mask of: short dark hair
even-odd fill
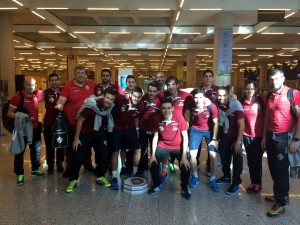
[[[131,78],[135,80],[137,79],[132,75],[128,75],[126,78],[126,83],[127,81],[127,80]]]
[[[101,72],[101,76],[103,72],[108,72],[111,77],[111,71],[108,69],[103,69]]]
[[[105,90],[107,92],[104,94],[110,94],[115,96],[117,93],[115,92],[117,91],[111,88],[109,88]]]
[[[283,71],[277,68],[274,68],[268,71],[268,76],[274,76],[278,73],[280,73],[281,76],[285,76],[284,75]]]
[[[48,80],[49,82],[52,77],[57,77],[59,81],[60,79],[60,75],[59,75],[55,73],[51,73],[50,75],[49,73]]]
[[[178,78],[175,76],[169,76],[166,80],[166,84],[167,84],[172,80],[174,80],[177,85],[179,82]]]
[[[196,94],[203,93],[201,94],[205,95],[205,91],[206,90],[202,89],[198,88],[200,89],[194,89],[191,93],[193,96],[194,98]]]
[[[76,70],[86,70],[84,66],[79,65],[74,68],[74,72],[75,74]]]
[[[218,91],[221,91],[222,90],[227,92],[228,94],[228,91],[226,87],[224,86],[220,86],[218,89]]]
[[[214,72],[212,70],[208,69],[203,72],[203,76],[207,73],[211,73],[214,78]]]
[[[143,94],[143,92],[141,88],[140,87],[136,87],[132,90],[132,94],[134,92],[138,93]]]
[[[168,98],[164,98],[161,102],[161,105],[167,103],[171,103],[172,107],[173,106],[173,102],[172,98],[166,97]]]
[[[150,82],[147,87],[147,91],[149,88],[149,86],[156,87],[154,88],[158,89],[158,83],[153,81],[154,82]]]
[[[247,85],[252,84],[253,84],[253,85],[256,90],[257,86],[257,85],[255,81],[251,80],[247,80],[245,83],[244,87],[245,89]]]

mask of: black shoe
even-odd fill
[[[64,168],[63,168],[62,164],[57,164],[57,172],[62,173],[64,172]]]
[[[127,170],[126,167],[122,167],[120,173],[121,176],[123,176],[127,174]]]
[[[54,173],[54,169],[53,166],[49,166],[48,164],[48,167],[47,174],[53,174]]]
[[[191,195],[191,194],[188,188],[184,189],[182,189],[181,192],[182,196],[186,199],[190,199]]]
[[[67,171],[66,170],[63,174],[63,178],[68,178],[70,175],[71,174]]]

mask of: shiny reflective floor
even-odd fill
[[[29,149],[26,149],[25,158],[25,185],[20,187],[16,185],[16,177],[13,172],[13,156],[9,154],[8,146],[10,134],[0,138],[0,224],[10,225],[19,224],[94,224],[133,225],[138,224],[169,225],[187,225],[210,224],[216,225],[243,224],[291,224],[300,225],[300,180],[290,180],[290,205],[286,207],[286,213],[278,218],[268,218],[265,213],[272,205],[264,201],[264,196],[272,194],[272,182],[265,157],[263,162],[263,190],[261,195],[246,194],[245,190],[250,181],[245,156],[244,161],[243,181],[238,195],[232,196],[225,194],[228,185],[219,185],[221,193],[215,193],[210,190],[207,184],[208,180],[204,173],[204,163],[202,163],[200,175],[200,182],[192,192],[191,200],[184,200],[180,194],[180,185],[178,167],[176,175],[170,175],[164,185],[163,191],[155,195],[150,196],[146,194],[132,196],[120,190],[114,191],[95,184],[95,178],[92,173],[82,170],[78,186],[74,192],[70,194],[64,193],[68,180],[64,178],[57,172],[44,178],[30,177],[31,167],[29,156]],[[45,161],[45,149],[43,145],[41,161],[43,165],[41,171],[47,172],[47,165]],[[206,162],[207,153],[204,149],[201,156],[201,161]],[[217,173],[221,175],[220,168]]]

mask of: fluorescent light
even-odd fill
[[[19,43],[21,42],[17,40],[13,40],[14,42]]]
[[[180,11],[178,11],[176,17],[175,21],[177,21],[180,15]]]
[[[258,33],[266,29],[268,27],[266,26],[257,31],[257,33]]]
[[[40,55],[53,55],[53,53],[40,53]]]
[[[169,54],[169,56],[178,57],[183,56],[180,54]]]
[[[89,47],[80,46],[76,46],[71,48],[80,49],[85,49]]]
[[[159,62],[161,60],[148,60],[151,62]]]
[[[38,33],[62,33],[59,31],[38,31]]]
[[[272,9],[268,8],[270,9],[257,9],[260,10],[264,10],[269,11],[267,10],[272,11],[289,11],[292,9]]]
[[[109,34],[131,34],[131,32],[109,32]]]
[[[0,10],[15,10],[19,8],[14,7],[3,7],[5,8],[0,8]]]
[[[231,48],[234,50],[246,50],[248,48]]]
[[[55,46],[37,46],[40,48],[55,48]]]
[[[205,11],[219,11],[223,9],[221,8],[192,8],[189,10],[196,11],[200,11],[198,10]]]
[[[198,35],[202,33],[198,32],[188,32],[182,33],[184,32],[180,33],[176,33],[176,34],[185,35]]]
[[[257,55],[260,57],[269,57],[274,55]]]
[[[119,8],[86,8],[89,10],[119,10]]]
[[[156,11],[154,10],[161,11],[167,11],[172,9],[169,8],[140,8],[137,10],[149,10]]]
[[[164,32],[144,32],[144,34],[154,34],[152,35],[161,34],[167,34]]]
[[[55,7],[40,7],[36,8],[38,9],[41,10],[39,9],[44,10],[68,10],[69,8]]]
[[[247,36],[243,39],[246,39],[250,38],[253,34],[251,34]]]
[[[294,55],[285,55],[282,54],[278,56],[285,57],[292,57]]]
[[[265,32],[260,34],[267,35],[282,35],[285,33],[277,32],[272,33],[268,32]]]
[[[174,50],[186,50],[188,48],[171,48]]]
[[[11,0],[21,6],[23,6],[23,4],[16,0]]]
[[[247,57],[252,56],[248,54],[244,54],[246,55],[236,55],[239,57]]]
[[[210,55],[195,55],[198,57],[208,57]]]
[[[295,14],[297,12],[293,12],[289,14],[284,17],[285,18],[287,18]]]
[[[153,50],[161,50],[163,48],[148,48],[146,49]]]
[[[135,62],[140,62],[145,60],[132,60]]]
[[[65,32],[65,30],[59,26],[56,26],[56,27]]]
[[[27,53],[23,52],[25,53],[19,53],[17,54],[26,55],[32,55],[34,53]]]
[[[282,48],[282,50],[294,50],[299,48]]]
[[[128,56],[141,56],[141,54],[128,54]]]
[[[94,34],[97,32],[91,31],[76,31],[72,33],[79,34]]]
[[[122,54],[118,54],[112,53],[114,54],[108,54],[106,55],[115,56],[120,56]]]
[[[74,38],[78,38],[76,36],[70,33],[68,34]]]
[[[213,50],[215,48],[204,48],[207,50]]]
[[[149,56],[156,57],[156,56],[160,57],[162,55],[160,54],[149,54]]]
[[[29,46],[23,45],[25,46],[13,46],[16,48],[30,48],[30,46]]]
[[[182,8],[184,1],[185,0],[181,0],[180,6],[178,7]]]
[[[39,17],[45,20],[45,17],[44,17],[32,10],[31,12],[38,16]]]
[[[56,61],[56,59],[46,59],[44,60],[51,61]]]
[[[258,50],[271,50],[273,48],[255,48]]]

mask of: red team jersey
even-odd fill
[[[217,97],[217,92],[219,87],[215,85],[211,85],[211,88],[208,90],[206,90],[205,89],[205,86],[204,88],[203,83],[199,88],[204,90],[205,92],[205,97],[209,98],[211,101],[215,102]]]
[[[81,87],[75,84],[76,83],[72,80],[65,84],[65,85],[62,89],[60,95],[68,99],[64,105],[64,111],[68,118],[71,125],[77,124],[76,123],[76,116],[83,103],[84,100],[92,95],[93,95],[95,86],[94,82],[90,81],[91,80],[86,80],[85,84]]]
[[[103,84],[97,84],[94,89],[94,95],[97,96],[101,96],[105,95],[108,89],[111,89],[116,91],[116,94],[120,94],[118,93],[119,89],[119,86],[114,84],[110,84],[107,88],[104,88]]]
[[[185,120],[181,115],[179,116],[173,115],[171,120],[172,122],[167,124],[164,120],[164,118],[162,114],[156,116],[154,120],[155,124],[154,128],[154,132],[158,132],[159,135],[158,142],[157,146],[163,148],[171,150],[177,150],[182,149],[182,131],[186,131],[188,128],[187,124]]]
[[[190,119],[191,124],[190,125],[195,128],[199,130],[210,130],[210,118],[213,119],[218,118],[219,115],[217,106],[213,103],[211,103],[210,106],[204,106],[203,110],[198,112],[196,108],[192,108],[191,111],[191,121]],[[210,109],[210,110],[208,109],[209,107]]]
[[[29,112],[32,122],[33,128],[37,128],[38,126],[38,99],[36,95],[34,94],[33,93],[31,97],[29,97],[26,95],[24,90],[22,90],[22,93],[24,97],[24,103],[23,107]],[[20,96],[19,94],[15,94],[12,98],[10,105],[11,106],[14,108],[17,108],[20,104]]]
[[[135,118],[140,117],[143,111],[143,107],[142,102],[139,102],[137,106],[135,107],[130,107],[129,104],[130,98],[126,99],[123,95],[117,95],[115,99],[115,106],[113,110],[114,122],[114,129],[119,130],[127,130],[133,128],[135,128]]]

